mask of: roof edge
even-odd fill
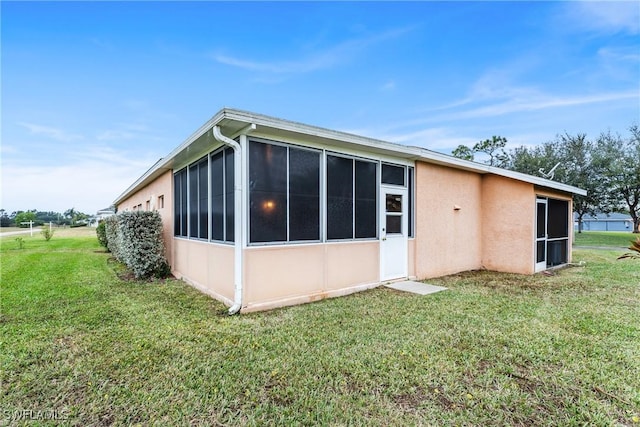
[[[538,186],[584,196],[587,194],[586,190],[570,185],[531,175],[461,159],[421,147],[409,146],[354,134],[320,127],[243,110],[224,107],[194,132],[166,156],[157,162],[113,201],[116,206],[147,182],[151,178],[167,170],[171,170],[168,166],[172,160],[198,138],[214,126],[226,119],[249,124],[253,124],[292,132],[307,135],[385,150],[419,160],[483,174],[492,174],[530,183]]]

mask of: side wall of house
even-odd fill
[[[193,240],[181,238],[174,238],[175,256],[172,271],[177,278],[184,280],[201,291],[232,306],[234,291],[234,249],[233,245],[218,244],[205,241]]]
[[[533,274],[534,268],[535,198],[534,188],[532,184],[494,175],[487,174],[482,176],[482,266],[488,270],[527,274]]]
[[[157,210],[161,216],[163,227],[163,237],[165,245],[167,262],[173,267],[174,250],[173,243],[173,175],[171,171],[167,171],[152,182],[121,202],[117,207],[118,212],[129,211],[136,209],[140,206],[142,210],[146,210],[148,205],[150,210]]]
[[[482,267],[482,178],[480,174],[422,162],[416,162],[416,223],[415,254],[415,274],[418,279],[440,276]]]

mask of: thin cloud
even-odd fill
[[[5,154],[13,153],[17,153],[18,151],[18,149],[14,146],[6,144],[2,144],[1,146],[0,144],[0,153]]]
[[[81,162],[81,163],[47,167],[4,166],[2,171],[3,187],[2,203],[4,208],[10,211],[21,209],[30,209],[51,210],[61,212],[72,207],[86,213],[94,213],[98,209],[111,204],[118,194],[139,176],[141,170],[136,168],[99,162]]]
[[[381,90],[386,92],[391,91],[392,91],[396,88],[396,84],[395,81],[391,80],[388,81],[380,87]]]
[[[20,122],[17,124],[28,130],[30,134],[43,136],[52,139],[63,142],[69,142],[79,140],[83,138],[82,135],[78,134],[71,133],[59,128],[43,125],[25,122]]]
[[[320,51],[301,59],[278,61],[259,61],[251,59],[247,59],[223,54],[217,54],[213,55],[213,59],[219,63],[251,71],[263,72],[277,74],[295,74],[306,73],[329,68],[347,61],[356,53],[378,43],[404,35],[412,29],[410,28],[403,28],[388,31],[367,37],[348,40],[338,44],[323,51]]]
[[[472,145],[478,141],[474,138],[458,135],[454,132],[445,128],[426,128],[404,133],[393,133],[382,135],[382,139],[406,145],[420,147],[443,152],[449,152],[454,148],[461,144],[466,145]]]
[[[600,48],[597,52],[598,56],[606,60],[614,61],[619,62],[617,61],[636,63],[640,62],[640,51],[638,51],[637,46],[632,47],[608,47]]]
[[[407,129],[408,126],[398,130],[398,126],[383,128],[370,128],[348,129],[343,130],[344,132],[371,137],[377,139],[394,143],[425,148],[442,152],[449,152],[454,148],[461,144],[472,145],[477,141],[475,138],[459,135],[457,131],[449,128],[440,127],[432,128],[422,128],[411,130]]]
[[[604,93],[591,95],[558,97],[548,96],[541,96],[536,99],[515,99],[495,104],[483,106],[471,109],[433,117],[433,120],[454,120],[474,118],[501,116],[520,112],[544,110],[606,102],[611,102],[637,98],[639,97],[637,91],[624,92]]]
[[[2,169],[3,192],[2,197],[2,207],[10,211],[19,209],[34,208],[44,210],[64,211],[72,206],[85,213],[94,213],[97,209],[107,206],[145,170],[156,160],[149,155],[144,156],[126,151],[119,151],[103,146],[92,146],[84,150],[71,153],[60,161],[47,165],[35,165],[16,161],[4,162]]]
[[[336,63],[337,59],[331,51],[323,54],[308,58],[304,60],[296,61],[272,62],[274,63],[264,62],[258,62],[249,60],[245,60],[224,55],[216,55],[214,58],[217,62],[251,71],[259,71],[279,74],[282,73],[303,73],[313,71],[324,68],[328,68]]]
[[[112,141],[116,142],[121,141],[142,140],[151,141],[158,141],[164,139],[151,133],[151,129],[147,126],[138,124],[123,124],[115,126],[113,129],[107,129],[100,131],[96,136],[97,141]]]
[[[631,34],[640,34],[640,4],[636,1],[609,1],[605,2],[585,1],[579,2],[570,2],[565,5],[564,14],[557,20],[563,22],[564,26],[568,25],[570,29],[583,31],[613,34],[621,32]]]
[[[112,51],[114,50],[114,45],[111,43],[105,40],[95,37],[93,37],[89,39],[90,43],[97,47],[105,50]]]
[[[141,171],[146,170],[150,164],[157,160],[150,156],[140,156],[139,153],[133,153],[128,151],[118,150],[112,148],[108,146],[101,146],[93,145],[81,151],[76,150],[68,155],[77,162],[83,162],[96,163],[115,165],[121,167],[130,167]]]

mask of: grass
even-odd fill
[[[581,233],[574,233],[575,239],[574,246],[581,246],[611,247],[622,248],[626,248],[630,245],[631,241],[637,239],[640,235],[627,232],[616,232],[594,231],[584,231]]]
[[[22,410],[59,411],[67,425],[155,424],[166,425],[640,425],[640,262],[615,260],[616,251],[576,250],[573,257],[587,266],[560,270],[555,276],[524,276],[486,272],[470,272],[429,281],[450,290],[424,297],[381,288],[341,298],[261,313],[227,317],[224,306],[177,280],[146,283],[121,281],[121,270],[97,244],[94,235],[68,237],[62,231],[46,243],[42,237],[25,238],[25,249],[19,251],[12,240],[2,240],[2,294],[0,358],[3,378],[0,416],[7,420]],[[61,420],[39,422],[59,425]]]

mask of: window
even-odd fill
[[[174,174],[174,235],[179,236],[228,242],[234,242],[234,151],[230,148],[224,148],[198,160],[180,171]],[[159,209],[164,207],[164,196],[158,196]]]
[[[251,141],[249,147],[249,186],[250,242],[283,242],[287,240],[287,147]]]
[[[174,235],[187,237],[187,169],[185,168],[174,174]]]
[[[234,242],[234,207],[234,151],[230,148],[226,148],[211,155],[211,207],[212,211],[211,222],[211,236],[212,240]]]
[[[225,235],[224,240],[227,242],[234,242],[235,223],[234,218],[235,218],[234,211],[235,213],[234,172],[235,168],[234,155],[235,151],[231,148],[224,149],[225,165],[225,173],[224,171],[225,182],[224,186],[225,190]]]
[[[553,199],[549,198],[548,201],[548,212],[547,233],[549,239],[558,238],[564,238],[568,237],[568,220],[569,216],[568,209],[568,201]]]
[[[147,200],[146,203],[146,211],[150,211],[151,209],[151,204],[150,200]]]
[[[392,165],[386,164],[382,164],[382,183],[401,186],[405,186],[405,167],[401,166]]]
[[[159,197],[158,195],[158,209],[163,209],[164,207],[164,195],[160,195]]]
[[[224,163],[223,161],[224,151],[219,151],[211,156],[211,197],[212,201],[211,206],[212,211],[211,224],[211,236],[212,240],[224,241]]]
[[[327,239],[334,239],[373,238],[377,237],[377,196],[376,163],[333,155],[327,155]]]
[[[289,241],[297,241],[320,240],[320,152],[298,149],[289,147]]]
[[[249,142],[249,191],[250,243],[259,243],[297,241],[320,241],[320,152],[311,150],[254,141]]]
[[[189,166],[188,176],[189,188],[189,237],[198,238],[208,239],[208,159],[206,157]]]
[[[403,204],[402,195],[394,194],[386,194],[385,204],[386,216],[386,234],[402,234],[402,216]]]
[[[377,168],[375,163],[355,160],[355,238],[371,238],[377,236],[377,189],[376,170]]]
[[[353,159],[327,155],[327,239],[338,239],[353,238]]]

